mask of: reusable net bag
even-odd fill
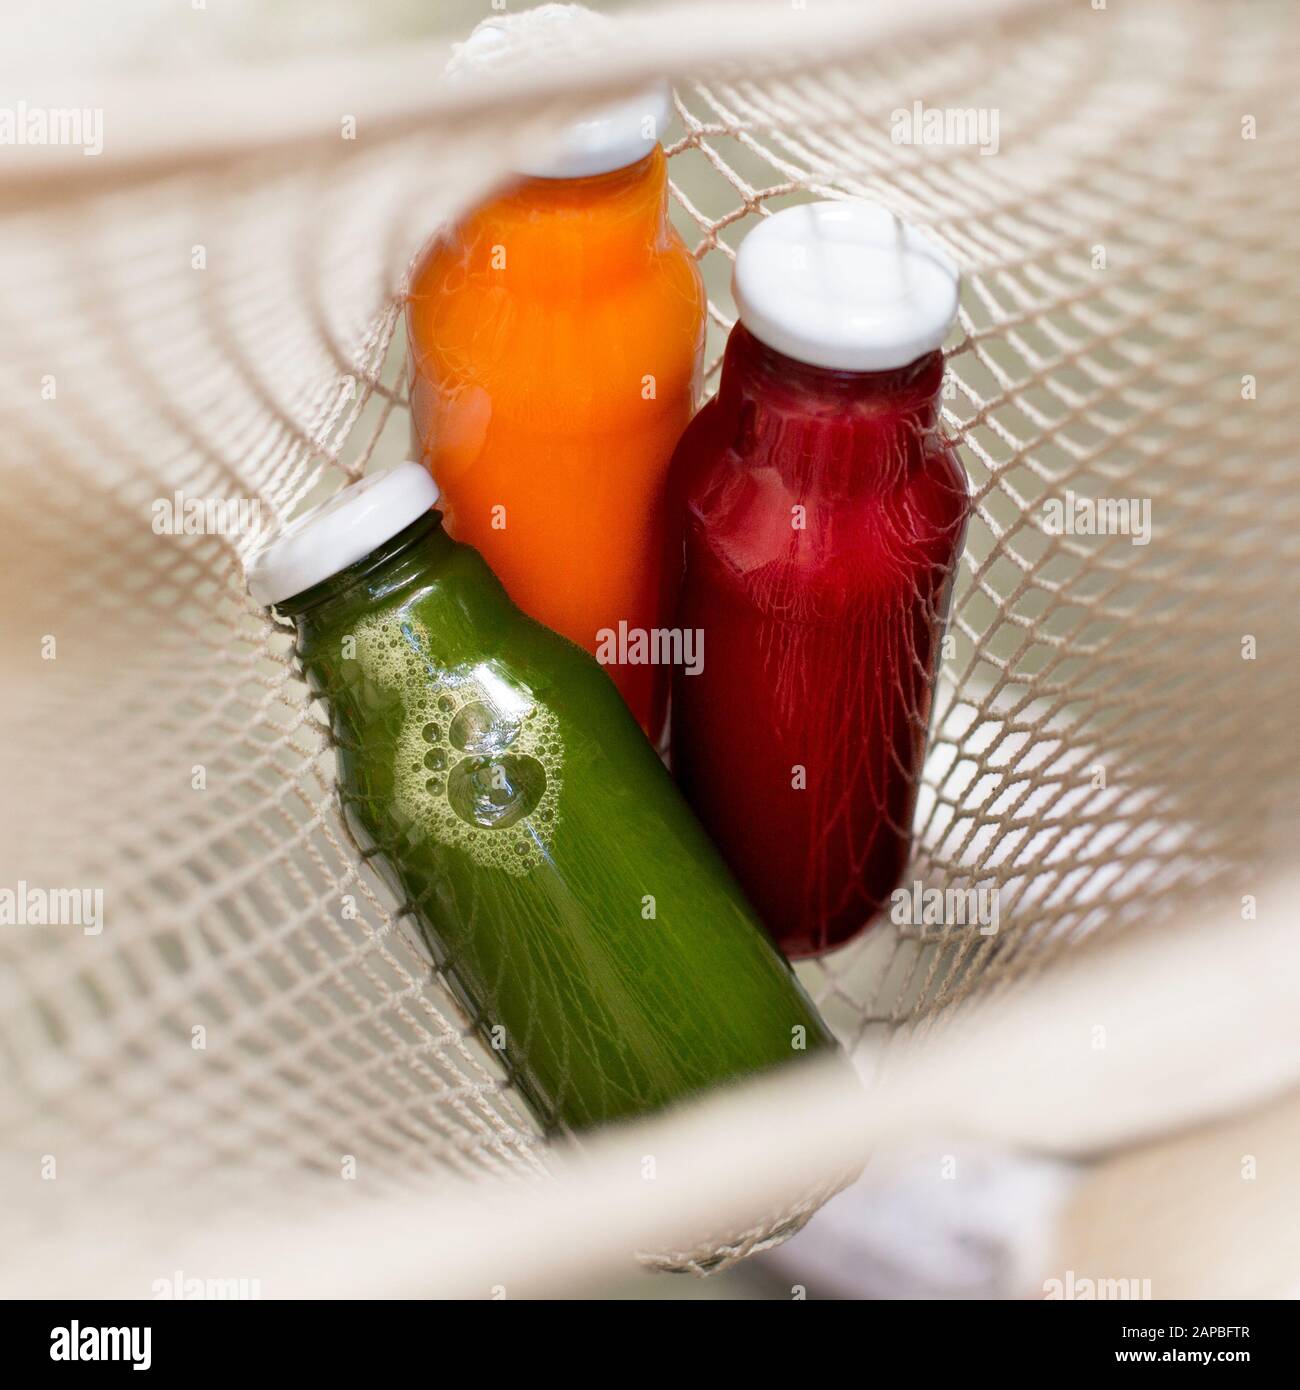
[[[42,1234],[52,1280],[74,1268],[98,1292],[130,1292],[127,1255],[284,1211],[337,1211],[339,1175],[392,1202],[470,1189],[544,1203],[553,1160],[436,973],[418,934],[361,866],[338,818],[327,730],[296,674],[287,636],[246,597],[242,566],[260,530],[408,448],[400,293],[407,262],[439,221],[455,215],[577,110],[664,71],[676,80],[679,122],[669,137],[676,220],[697,252],[711,293],[710,384],[732,312],[726,286],[735,245],[756,217],[805,197],[869,196],[929,232],[963,267],[964,304],[947,352],[946,423],[960,444],[973,495],[905,884],[998,891],[997,933],[878,923],[856,943],[799,971],[866,1078],[965,1001],[991,1015],[1090,946],[1179,919],[1217,890],[1251,896],[1294,843],[1300,519],[1289,388],[1299,372],[1296,30],[1286,5],[1135,0],[1120,5],[698,6],[627,14],[599,53],[547,55],[494,84],[441,85],[445,51],[427,45],[234,77],[197,93],[180,81],[104,89],[104,155],[68,148],[13,149],[0,177],[0,358],[4,378],[6,886],[102,890],[102,929],[13,924],[0,931],[0,1115],[11,1172],[3,1193],[12,1251]],[[645,1246],[651,1262],[704,1270],[750,1252],[797,1225],[838,1182],[791,1165],[766,1211],[737,1227],[682,1209],[671,1246]],[[185,500],[226,504],[227,529],[185,535]],[[103,1268],[84,1254],[102,1224]]]

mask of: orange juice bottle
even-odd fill
[[[650,738],[662,732],[671,670],[662,662],[674,644],[656,637],[669,621],[664,560],[673,539],[666,534],[665,475],[675,445],[694,410],[700,384],[707,301],[695,260],[669,222],[666,160],[658,139],[670,115],[669,95],[665,87],[610,108],[570,129],[560,149],[433,240],[412,271],[407,311],[414,444],[440,486],[447,530],[480,551],[520,608],[598,656]]]

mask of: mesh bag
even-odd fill
[[[102,930],[12,925],[0,932],[0,1118],[13,1175],[3,1198],[15,1249],[88,1193],[117,1251],[95,1288],[128,1293],[118,1256],[149,1232],[203,1233],[243,1213],[315,1211],[353,1171],[368,1195],[409,1201],[450,1190],[547,1192],[554,1161],[434,970],[417,932],[361,867],[338,819],[326,728],[294,671],[287,635],[250,603],[242,579],[254,528],[160,535],[157,504],[182,498],[250,505],[263,531],[365,469],[406,456],[401,277],[424,237],[509,170],[512,150],[555,129],[578,108],[665,70],[676,79],[679,122],[669,139],[675,220],[698,255],[711,295],[710,384],[732,312],[726,286],[735,246],[756,217],[805,197],[870,196],[931,233],[963,267],[963,310],[949,346],[945,414],[970,476],[974,510],[959,574],[906,882],[998,890],[998,933],[877,925],[858,942],[799,971],[865,1075],[968,1003],[991,1013],[1090,947],[1182,917],[1217,889],[1251,895],[1294,843],[1300,506],[1287,387],[1299,369],[1296,31],[1286,6],[1136,1],[1109,6],[909,4],[906,14],[845,5],[637,12],[600,55],[539,57],[511,81],[458,90],[429,81],[447,55],[425,47],[243,78],[196,111],[183,87],[136,85],[104,94],[108,139],[98,161],[66,149],[18,150],[0,178],[0,356],[6,445],[4,886],[102,890]],[[705,1270],[750,1252],[797,1225],[838,1181],[792,1169],[763,1216],[732,1226],[690,1221],[654,1263]],[[1089,534],[1087,505],[1122,502],[1150,533]],[[923,135],[926,111],[959,116],[937,144]]]

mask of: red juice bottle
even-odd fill
[[[704,660],[674,674],[671,757],[678,782],[778,943],[792,958],[819,954],[853,939],[887,902],[906,867],[942,634],[970,507],[965,473],[940,427],[941,345],[956,315],[958,271],[923,237],[871,203],[836,201],[789,208],[764,221],[740,245],[733,284],[740,320],[727,343],[718,395],[696,417],[678,445],[669,478],[673,504],[684,525],[684,565],[676,624],[698,632]]]

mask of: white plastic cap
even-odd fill
[[[409,461],[387,471],[372,474],[344,488],[328,500],[302,514],[285,528],[281,535],[258,552],[249,563],[247,574],[251,596],[262,606],[272,606],[301,593],[357,562],[423,515],[438,501],[439,489],[426,468]]]
[[[740,321],[762,343],[802,363],[846,371],[883,371],[906,365],[941,346],[957,314],[960,278],[956,265],[918,231],[898,221],[886,208],[863,200],[822,201],[788,208],[765,219],[744,238],[736,256],[732,286]]]
[[[657,83],[622,101],[599,109],[562,131],[558,144],[516,161],[516,173],[542,178],[579,178],[610,172],[640,161],[658,145],[671,117],[671,92],[667,83]],[[539,58],[579,54],[590,40],[609,31],[610,19],[577,4],[545,4],[516,14],[494,16],[480,22],[466,41],[456,44],[446,72],[453,81],[473,80],[477,76],[498,75],[536,63]]]

